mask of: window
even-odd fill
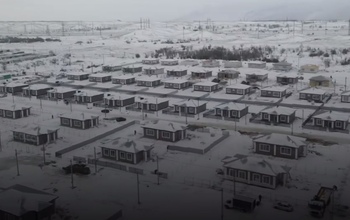
[[[0,110],[0,116],[4,115],[3,114],[3,110]]]
[[[344,127],[343,126],[343,122],[339,121],[335,121],[335,127],[340,128]]]
[[[216,109],[216,113],[219,115],[221,115],[221,111],[222,113],[221,109]]]
[[[173,88],[180,88],[180,84],[175,84],[174,83]]]
[[[150,129],[146,129],[146,135],[153,136],[154,136],[154,130]]]
[[[270,184],[270,176],[266,176],[264,175],[262,179],[263,181],[262,182],[266,184]]]
[[[110,156],[109,151],[109,149],[105,149],[105,147],[103,151],[104,156]]]
[[[121,101],[120,100],[116,100],[116,105],[119,106],[121,105]]]
[[[204,91],[210,91],[211,89],[211,87],[209,86],[204,86]]]
[[[259,151],[268,152],[270,152],[270,146],[266,144],[259,144]]]
[[[238,111],[234,110],[232,110],[231,113],[232,116],[238,116]]]
[[[154,104],[150,104],[150,109],[152,110],[156,110],[156,105]]]
[[[120,153],[119,157],[120,155],[120,159],[125,159],[125,153],[124,152],[120,152]]]
[[[292,80],[294,79],[290,78],[287,80],[292,83],[294,81]]]
[[[188,107],[188,112],[191,113],[195,113],[195,108],[193,107]]]
[[[303,93],[300,93],[300,97],[301,99],[305,99],[306,97],[307,96]]]
[[[170,138],[171,135],[170,132],[162,131],[162,137],[165,138]]]
[[[262,92],[261,90],[261,95],[266,95],[267,93],[264,89]]]
[[[227,88],[226,91],[226,93],[234,93],[234,89]]]
[[[261,175],[257,174],[254,173],[252,177],[253,177],[253,181],[258,182],[260,182],[260,176]]]
[[[179,111],[179,106],[175,106],[175,111]]]
[[[194,86],[195,91],[196,90],[199,90],[199,87],[198,86]]]
[[[110,155],[111,157],[115,157],[116,153],[116,151],[114,150],[110,150]]]
[[[291,149],[286,147],[281,147],[280,149],[280,153],[286,155],[291,155]]]
[[[146,82],[146,86],[150,86],[148,87],[152,86],[152,82]]]
[[[82,125],[82,122],[80,121],[74,120],[74,126],[79,127],[83,126]]]
[[[348,102],[348,96],[342,96],[342,101],[347,102]]]
[[[238,177],[242,179],[246,179],[246,172],[242,171],[238,171]]]
[[[243,89],[237,89],[236,92],[237,90],[237,94],[243,94]]]
[[[127,153],[127,160],[132,161],[132,154],[131,153]]]
[[[234,173],[235,175],[235,170],[231,169],[229,171],[229,175],[231,176],[235,176]]]
[[[322,120],[320,119],[315,119],[316,123],[316,125],[322,125]]]
[[[283,122],[287,122],[287,116],[283,115],[280,116],[280,121]]]
[[[269,119],[269,115],[266,113],[262,113],[263,115],[263,119]]]
[[[279,97],[280,95],[280,93],[278,92],[273,92],[273,96],[275,97]]]
[[[13,117],[13,112],[11,111],[6,111],[6,116],[9,117]]]
[[[312,99],[314,100],[318,100],[319,99],[319,95],[312,95]]]

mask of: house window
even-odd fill
[[[265,152],[270,152],[270,146],[266,144],[259,144],[259,150]]]
[[[254,172],[253,177],[253,181],[258,182],[260,182],[260,175],[259,174],[255,174]]]
[[[204,91],[210,91],[211,90],[210,86],[205,86],[204,89]]]
[[[312,99],[314,100],[318,100],[319,99],[319,95],[312,95]]]
[[[116,105],[119,106],[121,105],[121,101],[120,100],[116,100]]]
[[[300,93],[300,97],[301,99],[305,99],[306,97],[307,96],[303,93]]]
[[[322,120],[320,119],[315,119],[316,123],[316,125],[322,125]]]
[[[0,110],[0,116],[4,115],[3,114],[3,110]]]
[[[261,90],[261,95],[266,95],[267,93],[264,89],[262,92]]]
[[[219,115],[221,115],[221,109],[216,109],[216,113]]]
[[[243,94],[243,89],[237,89],[236,92],[237,90],[237,94]]]
[[[196,90],[199,90],[199,87],[198,86],[194,86],[195,91]]]
[[[180,88],[180,84],[174,84],[174,86],[172,87],[176,88]]]
[[[116,153],[116,151],[114,150],[110,150],[110,155],[111,157],[115,157]]]
[[[62,118],[62,124],[65,125],[69,125],[70,124],[70,120],[65,118]]]
[[[246,172],[242,171],[238,171],[238,177],[242,179],[246,179]]]
[[[342,96],[342,101],[347,102],[348,102],[348,96]]]
[[[278,92],[273,92],[273,96],[275,97],[279,97],[280,95],[280,93]]]
[[[152,83],[151,82],[146,82],[146,86],[150,86],[148,87],[152,86]]]
[[[156,105],[154,104],[150,104],[150,109],[152,110],[156,110]]]
[[[13,117],[13,112],[11,111],[6,111],[6,116],[9,117]]]
[[[238,111],[234,110],[232,110],[231,113],[232,116],[238,116]]]
[[[263,113],[263,119],[269,119],[269,115],[265,113]]]
[[[179,111],[179,106],[175,106],[175,111]]]
[[[110,156],[109,151],[110,153],[109,149],[104,149],[103,152],[104,156]]]
[[[188,112],[191,113],[195,113],[194,108],[195,107],[188,107]]]
[[[127,160],[132,161],[132,155],[133,154],[129,153],[127,155]]]
[[[335,127],[340,128],[344,127],[343,126],[343,122],[339,121],[335,121]]]
[[[264,181],[261,181],[265,184],[270,184],[270,176],[263,176],[262,180]]]
[[[81,121],[74,121],[74,126],[81,127],[82,123]]]
[[[283,115],[280,116],[280,121],[283,122],[287,122],[287,116]]]
[[[120,159],[125,159],[125,152],[120,152]]]
[[[154,130],[150,129],[146,129],[146,135],[153,136],[154,136]]]
[[[234,173],[235,175],[235,170],[231,169],[229,171],[229,175],[231,176],[235,176]]]
[[[170,138],[171,135],[170,132],[162,131],[162,137],[164,138],[168,138],[166,139]]]
[[[286,147],[281,147],[280,149],[280,153],[286,155],[291,155],[291,149]]]

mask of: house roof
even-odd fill
[[[194,70],[196,71],[191,71],[191,73],[212,73],[212,71],[208,70]]]
[[[129,74],[127,74],[125,75],[113,76],[112,79],[132,79],[136,77]]]
[[[297,78],[300,76],[294,73],[290,73],[286,74],[284,73],[282,74],[277,75],[277,77],[282,78]]]
[[[162,82],[167,83],[173,83],[180,84],[184,83],[189,82],[188,80],[184,79],[174,79],[170,80],[166,80]]]
[[[270,144],[281,145],[293,148],[298,148],[306,144],[306,138],[302,138],[294,136],[281,134],[275,133],[271,133],[273,134],[269,134],[257,137],[253,139],[255,141],[253,142],[258,142]]]
[[[31,106],[21,104],[5,103],[0,103],[0,109],[4,110],[15,111],[31,108]]]
[[[125,66],[122,68],[135,68],[133,69],[138,68],[142,68],[142,66],[138,66],[136,65],[134,66]]]
[[[327,92],[321,89],[319,89],[312,87],[314,88],[305,89],[307,90],[300,91],[300,93],[304,93],[311,94],[322,95],[326,93]]]
[[[60,117],[79,120],[83,121],[81,120],[86,120],[96,118],[100,117],[99,116],[94,114],[85,113],[73,112],[68,112],[70,113],[65,113],[60,115]]]
[[[225,88],[238,89],[247,89],[251,87],[250,85],[240,84],[233,84],[235,85],[230,85]]]
[[[167,69],[167,73],[169,70],[171,72],[176,71],[174,72],[179,71],[187,71],[187,68],[182,67],[180,66],[176,66],[178,67],[174,67],[170,69]]]
[[[146,58],[141,61],[155,61],[155,60],[159,61],[159,59],[155,58]]]
[[[250,61],[252,62],[248,62],[248,64],[266,64],[266,62],[254,61]]]
[[[90,74],[89,77],[95,77],[99,78],[112,76],[112,74],[104,73],[98,73],[94,74]]]
[[[173,122],[165,121],[159,121],[156,123],[149,123],[145,125],[142,126],[142,128],[149,128],[153,129],[166,131],[173,132],[184,130],[188,127],[182,124]]]
[[[18,82],[11,82],[1,85],[9,88],[17,87],[21,87],[28,86],[28,84],[26,84]]]
[[[219,108],[223,110],[238,110],[240,111],[249,106],[247,106],[243,104],[231,102],[227,103],[221,104],[215,107],[215,108]]]
[[[197,86],[212,86],[217,85],[219,84],[214,82],[208,81],[201,81],[203,82],[199,82],[193,85]]]
[[[302,65],[301,68],[319,68],[319,66],[318,65],[310,64],[304,64],[306,65]]]
[[[68,73],[65,75],[70,76],[68,75],[75,76],[90,75],[90,73],[82,72],[81,72],[70,72],[72,73]]]
[[[243,63],[240,61],[223,61],[223,63]]]
[[[24,88],[25,89],[35,90],[48,89],[53,87],[46,84],[33,84],[29,86]]]
[[[157,67],[152,66],[148,67],[145,67],[142,69],[147,70],[164,70],[164,68],[162,67]]]
[[[39,125],[33,126],[32,124],[32,126],[24,128],[20,128],[12,130],[15,132],[18,132],[36,136],[42,134],[48,134],[53,132],[59,130],[59,127],[49,126],[43,125]]]
[[[226,69],[222,70],[218,73],[232,74],[240,74],[240,72],[235,70],[229,69]]]
[[[160,80],[161,79],[157,77],[146,76],[137,78],[136,77],[136,81],[143,81],[152,82]]]
[[[94,90],[77,90],[75,94],[73,95],[78,96],[94,96],[103,94],[105,93]]]
[[[136,153],[144,151],[148,151],[152,149],[153,148],[153,144],[145,144],[144,142],[132,140],[127,139],[118,137],[118,138],[113,139],[109,140],[111,139],[104,140],[100,142],[100,147],[101,147],[118,150],[127,152],[132,153]]]
[[[320,76],[315,76],[310,78],[309,80],[312,81],[320,82],[325,81],[332,81],[332,79],[331,78],[319,75]]]
[[[270,87],[266,87],[261,89],[263,92],[263,90],[270,91],[282,92],[287,90],[287,88],[286,87],[272,86]]]
[[[163,59],[165,60],[161,60],[161,62],[178,62],[178,60],[174,59]]]
[[[15,185],[0,192],[0,210],[11,214],[19,217],[27,213],[32,211],[39,212],[44,209],[50,206],[51,204],[50,202],[58,198],[57,196],[41,191],[30,188],[25,186],[19,185]]]
[[[276,162],[265,159],[258,158],[254,157],[242,156],[244,157],[233,157],[230,162],[227,162],[223,161],[224,163],[223,167],[226,167],[236,169],[249,171],[253,172],[272,176],[276,176],[280,173],[288,173],[288,170],[286,169],[281,165]]]
[[[199,104],[197,100],[196,101],[192,100],[183,100],[185,101],[181,101],[174,104],[174,105],[179,106],[186,105],[184,106],[191,107],[196,107],[201,106],[206,104],[208,102],[200,101],[199,100]]]
[[[273,63],[273,66],[290,66],[293,64],[283,61],[278,63]]]
[[[328,111],[327,112],[323,112],[319,114],[314,115],[313,118],[319,118],[324,120],[335,121],[349,121],[349,117],[350,115],[345,113],[340,112]]]
[[[55,87],[52,89],[47,92],[49,92],[54,93],[52,92],[57,93],[63,93],[76,91],[77,90],[69,87],[62,87],[58,86],[60,87]]]
[[[293,114],[296,110],[296,109],[285,107],[278,106],[276,107],[277,106],[273,107],[260,111],[263,113],[273,114],[280,115],[289,115]]]
[[[266,75],[267,77],[268,73],[247,73],[246,76],[255,76],[253,75],[260,76],[265,76]]]
[[[149,97],[142,99],[140,98],[142,97],[136,97],[135,100],[135,102],[144,103],[154,104],[159,103],[157,104],[164,102],[168,102],[169,100],[170,99],[161,98]]]
[[[345,95],[346,96],[350,95],[350,91],[345,91],[340,95]]]
[[[123,100],[132,98],[135,96],[129,95],[118,93],[108,92],[110,93],[105,93],[104,96],[105,99],[112,99],[117,100],[121,99]]]

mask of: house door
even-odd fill
[[[224,117],[229,117],[228,112],[227,110],[223,110],[222,115]]]
[[[279,122],[278,121],[278,116],[276,115],[270,115],[270,122],[275,123]]]
[[[325,120],[324,123],[324,127],[327,128],[332,128],[332,121]]]

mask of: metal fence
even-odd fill
[[[101,161],[97,159],[96,162],[97,165],[105,167],[109,167],[114,169],[118,169],[124,171],[128,171],[127,168],[127,166],[119,164],[113,162],[105,161]],[[87,161],[88,163],[89,164],[95,164],[95,159],[91,159],[89,157]]]

